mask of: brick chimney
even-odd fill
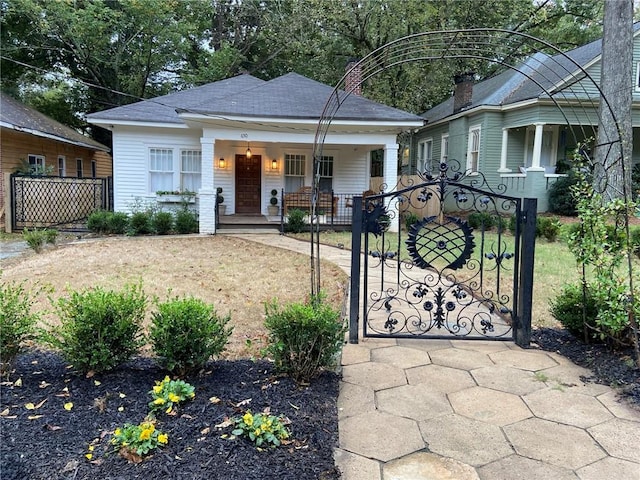
[[[472,104],[472,99],[474,79],[475,74],[471,72],[460,74],[454,76],[455,89],[454,92],[454,102],[453,113],[457,113],[468,107]]]
[[[346,72],[347,76],[345,82],[345,91],[357,95],[361,95],[362,70],[360,65],[357,65],[358,61],[357,59],[350,59],[346,66]]]

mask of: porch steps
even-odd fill
[[[280,217],[267,217],[260,215],[227,215],[222,218],[216,229],[217,233],[224,234],[267,233],[280,234]]]

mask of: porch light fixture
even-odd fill
[[[252,156],[252,154],[249,143],[248,144],[245,156],[246,156],[247,159],[250,159]]]
[[[277,170],[278,166],[277,163],[277,159],[273,159],[271,163],[271,169],[273,170]]]
[[[219,168],[221,169],[225,169],[226,167],[226,162],[224,158],[222,156],[219,160]]]

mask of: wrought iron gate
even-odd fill
[[[13,174],[10,180],[11,219],[13,230],[36,227],[54,227],[70,230],[82,230],[87,229],[85,223],[90,213],[97,209],[110,209],[112,204],[112,189],[111,178],[85,178],[63,177],[37,176]]]
[[[417,337],[515,340],[520,346],[529,346],[530,334],[536,216],[536,200],[515,198],[501,194],[501,188],[491,190],[481,174],[465,175],[454,160],[440,165],[437,172],[420,174],[423,183],[415,185],[398,185],[393,192],[354,198],[351,286],[350,343],[357,343],[360,326],[359,301],[361,297],[362,332],[365,337],[413,338]],[[412,211],[429,212],[421,218],[410,215]],[[398,223],[413,218],[405,226]]]

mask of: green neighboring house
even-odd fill
[[[467,171],[467,179],[480,178],[479,173],[483,174],[490,186],[506,185],[505,195],[524,198],[531,197],[538,199],[538,212],[548,211],[548,188],[569,169],[567,161],[579,142],[596,137],[599,95],[596,85],[600,84],[602,40],[598,40],[560,55],[550,56],[543,53],[537,53],[529,57],[514,69],[509,69],[476,84],[472,73],[455,77],[455,90],[452,97],[423,114],[427,124],[411,137],[411,158],[403,159],[402,172],[408,174],[434,169],[439,163],[454,160],[459,161],[461,171]],[[634,24],[633,162],[640,163],[640,24]],[[577,64],[585,70],[588,76],[583,75]]]

